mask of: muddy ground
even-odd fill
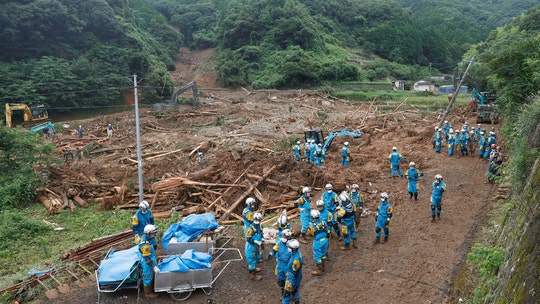
[[[174,76],[177,81],[184,82],[197,79],[201,92],[201,107],[197,109],[188,105],[180,106],[177,111],[159,117],[146,110],[141,113],[142,146],[165,152],[185,147],[189,149],[143,164],[144,180],[155,182],[171,176],[196,176],[199,181],[232,183],[245,171],[259,176],[275,165],[271,178],[300,190],[303,185],[315,188],[314,197],[319,197],[326,183],[359,184],[368,209],[376,211],[380,192],[388,192],[394,208],[389,243],[373,245],[375,222],[373,215],[363,218],[359,228],[359,248],[343,252],[337,248],[342,244],[336,239],[331,239],[327,273],[318,278],[309,273],[314,267],[310,244],[300,247],[305,260],[301,291],[303,303],[459,303],[449,293],[454,273],[470,245],[470,239],[484,213],[494,187],[485,183],[486,162],[475,157],[449,157],[444,148],[442,153],[434,153],[431,142],[434,127],[443,112],[427,113],[405,105],[379,103],[371,107],[368,101],[358,110],[359,104],[335,99],[311,91],[235,91],[216,89],[215,78],[208,67],[211,51],[205,53],[184,53],[178,60],[178,71]],[[108,145],[125,149],[118,152],[95,156],[90,164],[84,163],[68,169],[97,177],[104,182],[118,182],[137,178],[137,166],[125,160],[124,153],[134,153],[134,113],[125,112],[83,121],[88,132],[98,134],[108,122],[115,126],[115,134]],[[262,263],[262,281],[250,282],[245,261],[232,264],[216,281],[209,296],[199,289],[185,303],[206,303],[209,298],[215,303],[279,303],[280,293],[273,271],[275,262],[270,259]],[[280,144],[295,135],[303,139],[303,129],[321,128],[326,132],[346,129],[366,132],[361,138],[337,137],[329,149],[326,165],[320,168],[301,162],[295,163],[289,147],[280,150]],[[393,146],[397,147],[404,157],[402,170],[413,160],[424,174],[419,183],[419,198],[417,202],[408,198],[406,179],[392,179],[387,158]],[[431,222],[429,197],[434,174],[442,174],[447,185],[441,220]],[[54,301],[42,298],[37,303],[97,303],[98,295],[95,286],[77,290],[73,285],[74,292]],[[278,204],[290,204],[289,192],[262,183],[257,188],[268,201]],[[132,289],[101,295],[101,303],[133,303],[138,294]],[[460,127],[465,121],[476,126],[474,114],[457,108],[449,118],[452,125]],[[201,170],[190,147],[202,145],[207,169],[212,167],[212,174],[198,175]],[[189,196],[184,189],[176,192],[167,202],[155,208],[161,211],[181,203]],[[340,150],[344,141],[350,141],[352,161],[348,169],[340,165]],[[230,229],[234,245],[243,250],[244,243],[237,229]],[[142,300],[147,303],[172,303],[171,298],[163,292],[157,300]],[[229,197],[232,202],[241,191]],[[247,179],[239,182],[250,184]]]

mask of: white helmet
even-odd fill
[[[339,196],[339,198],[342,202],[346,202],[348,199],[348,197],[346,193],[342,192]]]
[[[246,205],[249,206],[253,207],[255,205],[256,201],[254,198],[250,197],[248,197],[245,202]]]
[[[304,194],[306,194],[312,191],[311,190],[309,187],[303,187],[302,192]]]
[[[386,200],[390,198],[389,197],[388,193],[384,192],[382,194],[381,192],[381,196],[380,194],[382,200]]]
[[[465,125],[468,125],[468,122],[464,122]]]
[[[317,210],[311,210],[310,213],[311,218],[314,219],[318,219],[320,216],[320,212]]]
[[[435,177],[435,179],[441,181],[443,179],[442,175],[438,174],[436,174]]]
[[[255,214],[254,212],[253,218],[253,222],[256,224],[260,223],[260,222],[262,219],[263,218],[261,213],[257,212]]]
[[[349,145],[349,142],[344,142],[344,145],[347,146]]]
[[[454,132],[453,129],[450,129],[449,132],[451,134],[455,133]]]
[[[415,167],[416,165],[414,161],[412,161],[409,163],[409,167]]]
[[[292,239],[287,242],[287,247],[293,251],[295,251],[300,248],[300,244],[297,239]]]
[[[139,207],[139,208],[144,209],[145,209],[145,210],[150,208],[150,207],[149,203],[145,200],[144,200],[140,202]]]
[[[144,234],[154,234],[158,231],[157,230],[156,226],[149,224],[144,227]]]
[[[446,124],[449,122],[446,120],[443,122]]]
[[[354,189],[359,189],[360,188],[358,184],[352,184],[351,188]]]
[[[332,184],[329,183],[325,185],[325,189],[328,190],[332,190],[333,188]]]
[[[300,145],[300,141],[297,141],[296,144],[299,145]]]
[[[397,151],[397,147],[393,147],[392,150],[393,151]]]
[[[325,205],[324,201],[322,200],[317,200],[316,203],[316,207],[324,207]]]
[[[320,143],[316,146],[321,147],[322,147],[322,144]]]
[[[482,130],[480,133],[480,135],[484,135],[485,134]]]
[[[278,219],[278,225],[285,226],[288,222],[286,211],[283,211],[280,215]]]
[[[475,134],[475,132],[476,131],[472,130],[468,133],[473,134]]]
[[[495,132],[494,131],[490,131],[489,134],[491,135],[495,135]]]
[[[282,235],[281,239],[283,243],[284,241],[284,243],[291,239],[292,235],[291,231],[289,230],[291,229],[285,229],[282,231]]]

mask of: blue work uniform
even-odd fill
[[[451,125],[449,122],[445,124],[443,128],[444,130],[445,139],[448,140],[449,134],[449,130],[451,129]]]
[[[485,143],[485,148],[483,158],[485,159],[489,159],[489,156],[492,150],[492,145],[495,144],[496,144],[496,137],[492,135],[489,135]]]
[[[296,143],[293,147],[294,157],[295,155],[295,161],[298,162],[300,161],[300,146],[297,144]]]
[[[435,146],[434,147],[436,152],[439,153],[440,153],[442,146],[443,137],[442,136],[441,131],[437,131],[435,134],[434,138],[434,142]]]
[[[304,152],[305,158],[307,163],[310,163],[311,162],[310,149],[310,143],[308,142],[307,141],[304,145]]]
[[[310,222],[307,232],[308,235],[313,236],[313,256],[314,262],[318,265],[322,263],[323,259],[326,259],[328,252],[328,234],[329,232],[326,220],[322,217],[320,217],[314,221]]]
[[[154,218],[150,209],[147,209],[145,213],[143,213],[140,208],[133,216],[132,219],[132,229],[135,235],[139,235],[142,239],[142,237],[144,233],[144,227],[147,225],[154,225]]]
[[[341,230],[343,234],[345,247],[349,245],[351,240],[356,241],[357,237],[355,226],[355,207],[353,203],[349,201],[342,203],[342,207],[338,210],[337,215],[338,220],[342,223]]]
[[[453,156],[455,145],[455,141],[456,137],[455,134],[449,134],[447,139],[448,145],[448,154],[449,156]]]
[[[318,146],[315,151],[315,162],[318,167],[321,167],[324,163],[324,153],[323,148]]]
[[[295,250],[297,251],[292,252],[289,261],[287,268],[286,281],[284,289],[285,289],[284,295],[282,300],[282,304],[287,304],[291,302],[298,303],[300,302],[300,293],[299,291],[301,283],[302,277],[302,268],[304,261],[301,253],[299,249]]]
[[[260,224],[251,223],[248,227],[245,233],[245,238],[246,242],[245,247],[245,255],[249,270],[252,271],[256,269],[256,266],[260,259],[260,246],[255,242],[258,241],[262,242],[262,230]]]
[[[141,266],[143,273],[142,281],[144,286],[150,286],[154,276],[154,266],[158,266],[155,255],[155,251],[157,247],[157,243],[155,238],[151,238],[144,234],[141,242],[138,249],[141,254],[142,259],[141,260]]]
[[[247,229],[251,224],[253,221],[254,212],[252,207],[251,206],[247,206],[243,209],[242,216],[244,227],[243,231],[245,235]]]
[[[310,152],[311,162],[314,163],[315,163],[316,158],[315,153],[317,146],[318,145],[314,142],[310,144]]]
[[[349,199],[355,206],[355,218],[356,228],[358,229],[359,224],[360,222],[361,214],[363,210],[363,207],[364,203],[363,198],[359,191],[351,191],[349,195]]]
[[[325,204],[325,209],[329,211],[330,217],[330,221],[328,221],[328,225],[329,229],[332,229],[339,237],[341,234],[338,223],[336,220],[336,212],[337,208],[339,205],[339,200],[338,195],[334,192],[330,190],[331,191],[326,191],[322,194],[321,199]]]
[[[468,145],[469,137],[467,132],[463,132],[459,135],[460,137],[460,150],[461,156],[468,156]]]
[[[376,237],[379,238],[381,230],[384,230],[384,237],[388,239],[389,233],[390,220],[393,214],[393,208],[390,202],[388,201],[381,201],[379,205],[377,218],[376,219]]]
[[[402,162],[403,158],[401,154],[397,151],[393,151],[389,154],[388,159],[391,164],[391,169],[392,177],[396,177],[396,172],[401,178],[403,175],[403,174],[399,167],[399,164]]]
[[[289,252],[286,242],[282,242],[280,237],[272,249],[271,255],[274,255],[276,259],[276,264],[275,273],[277,277],[278,282],[278,286],[279,286],[283,295],[284,289],[286,278],[286,274],[289,261],[291,256],[291,252]]]
[[[294,202],[294,206],[298,208],[299,208],[300,213],[301,229],[301,233],[304,234],[307,230],[310,220],[310,198],[305,194],[304,193],[301,197]]]
[[[198,164],[199,166],[203,166],[205,162],[204,161],[203,154],[199,154],[198,157]]]
[[[345,167],[348,167],[350,158],[350,154],[349,147],[344,145],[342,148],[341,152],[342,156],[341,164]]]
[[[478,146],[479,148],[478,152],[479,158],[483,158],[484,152],[485,150],[487,137],[484,135],[480,135],[479,138]]]
[[[415,200],[417,200],[417,196],[418,190],[417,184],[419,179],[419,177],[423,176],[423,172],[422,174],[417,168],[410,168],[406,171],[405,175],[408,180],[408,193],[411,195],[411,199],[413,195],[415,196]]]
[[[446,184],[442,181],[434,181],[433,184],[433,189],[431,197],[431,211],[432,219],[434,219],[435,215],[436,213],[439,218],[442,211],[442,206],[443,194],[446,190]]]

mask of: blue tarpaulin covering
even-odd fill
[[[129,276],[134,266],[139,262],[141,258],[140,253],[138,249],[138,244],[129,249],[124,250],[116,252],[112,251],[106,259],[102,261],[100,265],[98,270],[99,276],[99,283],[102,284],[111,283],[121,281]]]
[[[166,252],[168,251],[168,245],[170,241],[175,236],[178,242],[190,242],[206,231],[210,230],[214,230],[218,228],[218,225],[215,216],[211,213],[204,213],[202,214],[192,214],[188,216],[183,220],[181,222],[172,224],[167,230],[164,234],[162,240],[162,244]]]
[[[212,258],[210,254],[198,252],[190,249],[180,256],[176,255],[164,259],[158,266],[161,272],[186,272],[192,269],[207,269],[211,268],[211,264],[209,262]]]

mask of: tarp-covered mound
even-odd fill
[[[180,222],[172,224],[166,231],[162,239],[162,245],[166,252],[168,252],[168,244],[174,236],[178,242],[190,242],[194,240],[199,236],[206,231],[218,229],[218,224],[215,217],[212,213],[204,213],[202,214],[192,214],[188,216]]]
[[[210,254],[198,252],[191,249],[186,251],[180,256],[176,255],[165,258],[158,266],[161,272],[187,272],[191,269],[207,269],[211,268],[211,264],[209,263],[212,257]]]
[[[138,275],[137,270],[134,270],[141,258],[138,248],[138,244],[128,249],[116,252],[112,251],[105,260],[101,261],[98,271],[100,284],[104,284],[122,281],[131,276],[135,277]]]

